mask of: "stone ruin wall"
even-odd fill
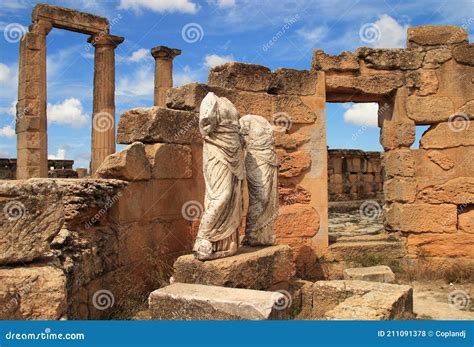
[[[85,176],[88,170],[84,168],[79,168],[75,170],[73,168],[74,160],[56,160],[48,159],[48,177],[53,178],[81,178]],[[0,158],[0,180],[15,180],[16,178],[17,163],[17,159],[4,158]]]
[[[365,152],[361,150],[351,150],[328,149],[328,202],[353,201],[370,199],[383,200],[383,177],[380,152]]]
[[[210,71],[208,84],[191,84],[170,90],[164,107],[134,109],[122,114],[118,128],[117,143],[132,144],[122,151],[108,156],[94,179],[63,180],[59,179],[34,179],[26,181],[2,181],[0,188],[0,198],[4,204],[22,202],[25,219],[6,214],[0,214],[0,298],[2,318],[104,318],[103,312],[95,308],[92,302],[98,290],[111,290],[117,303],[156,288],[166,277],[166,268],[177,255],[189,252],[199,223],[192,211],[183,218],[183,206],[190,201],[202,204],[204,191],[202,172],[202,145],[197,124],[199,103],[209,90],[229,98],[242,114],[260,114],[271,120],[283,111],[292,122],[287,131],[277,133],[277,149],[281,164],[279,180],[280,210],[276,225],[278,242],[288,244],[293,248],[298,276],[310,278],[320,276],[314,262],[327,250],[327,154],[325,132],[325,102],[380,102],[381,143],[385,150],[382,161],[384,171],[385,221],[388,231],[400,233],[405,241],[407,258],[473,259],[474,237],[473,127],[467,122],[453,122],[452,116],[457,112],[464,118],[473,118],[474,45],[467,42],[467,32],[457,27],[417,27],[408,29],[408,49],[363,49],[333,57],[315,49],[311,70],[269,69],[257,65],[230,63]],[[412,150],[416,125],[431,125],[422,137],[420,149]]]

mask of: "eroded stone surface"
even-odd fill
[[[408,38],[407,36],[408,47],[426,46],[443,45],[451,45],[466,42],[468,41],[468,36],[466,30],[460,27],[452,26],[443,26],[428,25],[424,26],[408,27]]]
[[[159,179],[182,178],[188,178],[192,177],[192,152],[190,147],[186,145],[169,144],[159,143],[157,144],[149,144],[145,145],[145,151],[151,166],[151,174],[152,178]]]
[[[266,320],[283,319],[287,318],[287,313],[278,306],[278,302],[285,300],[284,295],[278,292],[270,292],[247,289],[229,288],[195,284],[176,283],[157,290],[151,293],[149,297],[149,306],[152,318],[160,320]]]
[[[393,283],[395,280],[395,276],[392,270],[388,266],[382,265],[377,266],[366,267],[356,268],[351,268],[345,269],[343,273],[344,279],[349,280],[359,280],[376,282]]]

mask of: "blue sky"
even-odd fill
[[[109,0],[105,1],[55,0],[44,2],[76,9],[107,17],[112,24],[111,33],[125,37],[125,42],[116,49],[116,119],[124,111],[137,106],[151,106],[153,101],[153,74],[154,62],[149,52],[150,48],[159,45],[182,49],[183,54],[174,60],[174,84],[181,85],[195,81],[206,82],[209,68],[227,61],[236,61],[261,64],[273,69],[280,67],[309,69],[313,47],[333,54],[363,46],[391,48],[405,46],[407,26],[432,24],[465,26],[470,35],[470,41],[474,42],[474,0],[363,1],[351,0],[279,0],[275,1],[225,0]],[[93,71],[93,50],[86,44],[87,36],[54,28],[48,36],[48,131],[49,141],[48,152],[51,157],[74,159],[76,167],[89,167]],[[1,0],[0,5],[0,28],[3,32],[0,38],[0,157],[16,157],[13,107],[17,97],[18,43],[15,30],[25,30],[31,21],[31,10],[37,2],[29,0]],[[358,148],[368,150],[380,150],[379,131],[375,124],[375,109],[373,105],[327,104],[327,124],[328,144],[330,148]],[[365,25],[376,26],[376,38],[365,38],[360,32]],[[183,28],[196,28],[194,38],[192,29],[183,35]]]

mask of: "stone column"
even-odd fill
[[[95,172],[107,156],[115,152],[115,54],[114,50],[125,39],[122,37],[114,36],[101,32],[92,36],[87,40],[95,47],[94,66],[93,110],[92,121],[92,142],[91,165],[91,175]]]
[[[24,179],[48,176],[47,157],[47,125],[46,104],[47,100],[46,87],[46,37],[52,28],[52,24],[48,21],[40,20],[30,25],[30,32],[26,33],[20,42],[19,65],[19,76],[18,99],[16,114],[17,152],[17,179]]]
[[[167,47],[163,46],[158,46],[151,49],[151,53],[155,60],[155,70],[154,93],[154,106],[165,106],[166,98],[166,94],[169,89],[173,87],[173,81],[172,77],[173,67],[173,59],[177,56],[181,54],[181,50]]]

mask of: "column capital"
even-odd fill
[[[124,37],[117,36],[108,34],[104,32],[100,32],[98,33],[93,35],[88,38],[87,42],[88,42],[95,47],[102,46],[109,46],[115,48],[124,41]]]
[[[180,49],[165,47],[167,46],[158,46],[151,49],[151,54],[155,59],[172,60],[177,56],[181,54],[181,50]]]
[[[30,33],[31,32],[37,34],[46,35],[51,31],[53,27],[52,23],[46,20],[38,20],[34,22],[29,26]]]

